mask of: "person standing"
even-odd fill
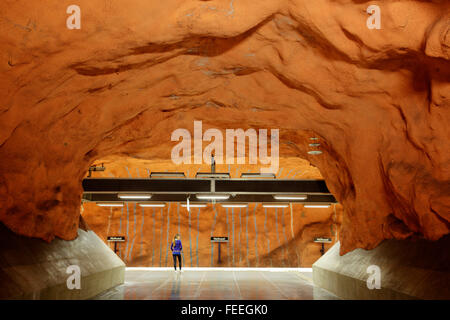
[[[182,249],[181,236],[178,234],[176,234],[173,239],[171,246],[171,248],[173,256],[174,267],[175,271],[177,271],[176,267],[177,263],[177,259],[178,259],[179,265],[179,270],[181,273],[182,269],[182,262],[181,255]]]

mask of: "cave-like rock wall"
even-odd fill
[[[153,1],[137,0],[130,2],[80,0],[76,3],[81,9],[81,30],[66,28],[68,2],[52,0],[43,2],[6,0],[0,3],[0,93],[0,220],[16,233],[49,241],[56,237],[73,240],[77,234],[82,179],[89,165],[97,159],[116,154],[149,159],[170,159],[170,133],[177,128],[192,128],[193,120],[202,120],[205,127],[226,128],[280,128],[281,154],[307,159],[319,168],[330,189],[345,209],[341,237],[341,254],[356,248],[373,248],[386,238],[402,239],[414,235],[435,241],[450,231],[449,176],[450,98],[449,1],[265,0],[216,1],[182,0]],[[376,3],[381,9],[381,29],[369,29],[367,7]],[[319,156],[308,156],[308,138],[312,135],[320,137],[324,153]]]

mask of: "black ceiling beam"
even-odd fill
[[[210,192],[210,180],[208,179],[203,180],[197,179],[150,179],[146,178],[144,179],[134,178],[136,179],[128,178],[84,178],[82,184],[84,192],[147,192],[151,193],[156,192],[176,192],[180,193],[189,192],[195,193],[198,192]]]
[[[208,193],[211,189],[211,182],[215,183],[215,192],[221,193],[252,194],[269,194],[292,193],[317,194],[331,194],[326,185],[325,180],[307,180],[279,179],[273,180],[259,179],[255,180],[251,179],[179,179],[172,178],[168,179],[144,179],[138,178],[134,179],[128,178],[85,178],[82,183],[83,188],[85,193],[132,192],[165,193]]]
[[[249,193],[268,193],[272,194],[281,193],[302,193],[309,194],[313,193],[320,194],[331,194],[328,189],[324,180],[308,180],[278,179],[265,180],[239,179],[235,179],[231,180],[216,180],[215,185],[215,191],[219,193],[231,193],[236,192]]]
[[[297,203],[335,203],[337,202],[333,195],[313,194],[308,196],[307,200],[275,200],[272,195],[264,194],[238,194],[231,197],[227,200],[216,200],[217,203],[249,203],[274,202],[284,203],[288,202]],[[124,202],[124,199],[119,199],[117,193],[83,193],[83,200],[95,202]],[[189,194],[154,194],[149,201],[152,202],[185,202]],[[206,202],[195,198],[195,196],[191,196],[189,201],[193,203],[198,202]],[[129,202],[147,202],[145,201],[129,200]]]

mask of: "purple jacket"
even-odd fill
[[[171,245],[171,249],[173,254],[180,254],[182,249],[182,245],[181,240],[175,240],[175,245],[173,242]]]

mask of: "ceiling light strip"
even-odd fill
[[[307,204],[309,205],[304,205],[305,208],[328,208],[331,206],[329,205],[317,205]]]
[[[196,197],[197,199],[204,200],[226,200],[230,198],[230,195],[228,194],[217,194],[211,193],[213,194],[197,194]]]
[[[273,195],[274,199],[279,200],[305,200],[307,199],[307,195]]]
[[[123,207],[123,203],[96,203],[98,206],[103,207]]]
[[[150,194],[118,194],[118,198],[122,199],[131,200],[147,200],[151,198],[153,196]]]
[[[165,203],[139,203],[139,206],[142,207],[164,207],[166,206]]]

